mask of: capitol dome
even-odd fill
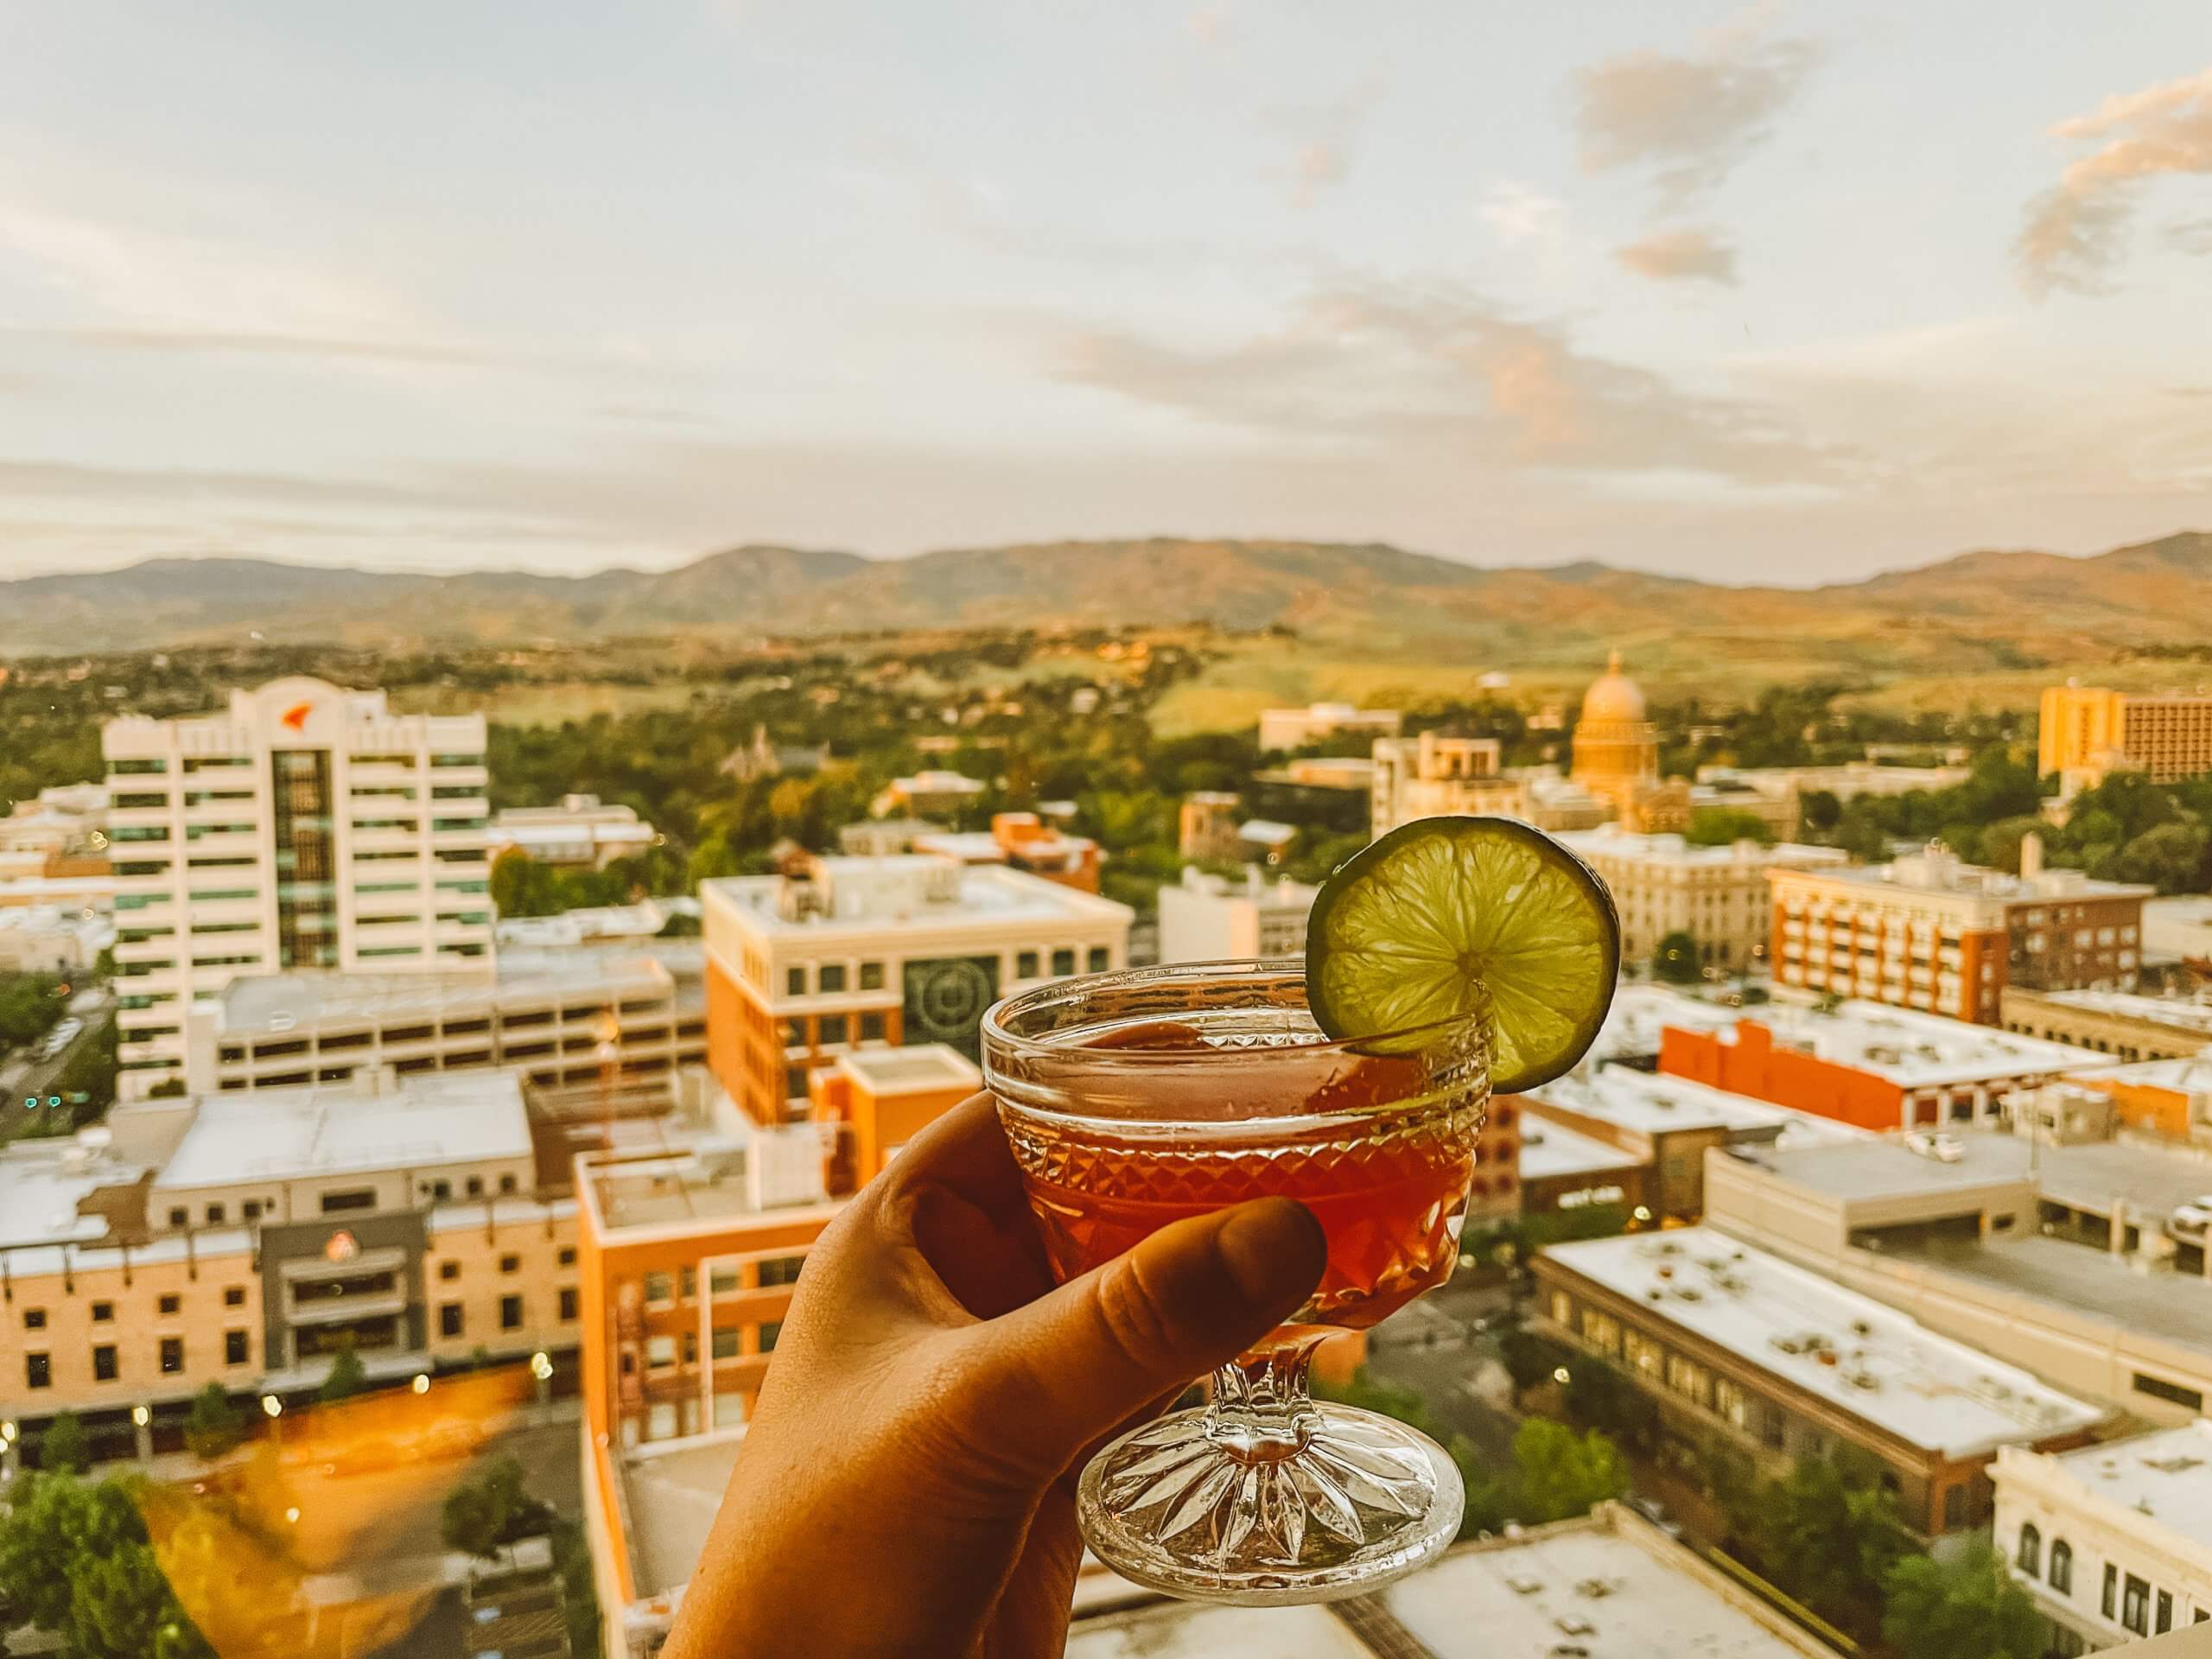
[[[1623,672],[1621,654],[1617,648],[1610,653],[1606,672],[1590,685],[1583,702],[1580,719],[1583,725],[1643,722],[1646,717],[1646,701],[1638,685]]]

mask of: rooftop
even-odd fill
[[[1069,1659],[1404,1659],[1408,1636],[1436,1659],[1538,1659],[1570,1650],[1592,1659],[1831,1659],[1833,1652],[1700,1563],[1688,1551],[1615,1504],[1605,1504],[1586,1517],[1451,1548],[1436,1563],[1368,1597],[1335,1605],[1260,1609],[1165,1600],[1077,1619],[1066,1650]]]
[[[451,1018],[499,1007],[603,992],[609,999],[669,995],[671,975],[654,957],[632,950],[591,951],[543,950],[525,957],[500,957],[495,972],[406,973],[314,970],[236,977],[219,997],[219,1028],[226,1034],[271,1033],[327,1025],[382,1022],[407,1017]]]
[[[2056,1456],[2050,1460],[2086,1491],[2147,1516],[2202,1548],[2212,1548],[2212,1420],[2201,1419],[2183,1426]]]
[[[2113,1254],[2058,1239],[2031,1236],[1987,1243],[1924,1237],[1885,1243],[1883,1255],[1929,1267],[2135,1335],[2150,1336],[2212,1355],[2212,1285],[2186,1274],[2139,1272]]]
[[[965,1087],[972,1090],[982,1088],[981,1070],[957,1052],[940,1043],[899,1048],[865,1049],[846,1054],[837,1063],[840,1069],[848,1071],[874,1096],[950,1087]]]
[[[79,1202],[99,1188],[125,1185],[143,1176],[144,1170],[106,1159],[96,1145],[48,1139],[17,1141],[0,1147],[0,1250],[20,1246],[97,1242],[106,1236],[106,1222],[99,1215],[79,1216]]]
[[[814,860],[809,876],[765,875],[719,878],[701,883],[702,899],[736,908],[755,927],[768,933],[810,934],[844,929],[878,931],[889,927],[991,930],[1010,922],[1062,920],[1125,926],[1132,913],[1127,906],[1032,874],[996,865],[967,865],[938,855],[894,855],[880,857],[829,856]]]
[[[1859,887],[1993,899],[2013,902],[2088,898],[2150,898],[2156,893],[2152,887],[2096,880],[2072,869],[2046,869],[2035,876],[2023,877],[1968,863],[1937,844],[1923,851],[1899,857],[1885,865],[1842,868],[1821,873],[1825,879]]]
[[[1643,1134],[1719,1128],[1735,1135],[1755,1135],[1771,1129],[1785,1145],[1831,1144],[1857,1141],[1868,1134],[1849,1125],[1667,1074],[1649,1073],[1621,1065],[1580,1068],[1532,1091],[1533,1101],[1599,1118]]]
[[[2093,1075],[2100,1080],[2113,1080],[2138,1085],[2159,1088],[2187,1095],[2212,1094],[2212,1054],[2202,1052],[2195,1055],[2124,1065],[2095,1071]]]
[[[819,1130],[807,1122],[765,1129],[740,1122],[737,1135],[706,1137],[675,1150],[638,1154],[584,1154],[577,1162],[579,1192],[604,1235],[639,1228],[709,1230],[772,1211],[821,1209],[832,1202],[825,1196]]]
[[[1610,823],[1592,830],[1560,833],[1556,838],[1586,858],[1625,859],[1656,867],[1695,868],[1739,867],[1762,869],[1778,867],[1814,868],[1840,868],[1848,863],[1849,855],[1837,849],[1789,842],[1762,844],[1756,841],[1740,841],[1726,846],[1693,845],[1679,834],[1642,834]]]
[[[1756,1021],[1771,1032],[1776,1046],[1792,1048],[1834,1064],[1878,1075],[1906,1089],[2078,1072],[2098,1065],[2101,1058],[2091,1051],[1862,1000],[1847,1000],[1831,1011],[1780,999],[1763,1006],[1734,1012],[1718,1033],[1723,1042],[1737,1041],[1737,1020]],[[1715,1023],[1700,1014],[1692,1028],[1714,1030]]]
[[[1519,1172],[1523,1183],[1638,1166],[1642,1160],[1634,1154],[1534,1116],[1524,1116],[1519,1152]]]
[[[1975,1456],[2007,1443],[2028,1443],[2094,1426],[2106,1411],[2056,1391],[2027,1373],[1926,1329],[1905,1314],[1709,1228],[1699,1227],[1653,1235],[1638,1235],[1554,1245],[1542,1255],[1791,1384],[1920,1447],[1954,1459]]]
[[[702,1553],[745,1435],[741,1428],[640,1446],[620,1454],[620,1471],[625,1491],[627,1522],[624,1535],[630,1549],[632,1580],[640,1599],[679,1590],[687,1584]]]
[[[648,899],[632,905],[578,908],[546,916],[505,918],[497,921],[494,936],[501,947],[556,948],[626,939],[639,940],[656,938],[668,924],[670,912],[662,903]]]
[[[153,1184],[157,1191],[213,1187],[251,1179],[287,1180],[316,1175],[531,1157],[531,1147],[520,1078],[510,1071],[486,1070],[413,1075],[382,1089],[352,1084],[273,1089],[201,1096],[192,1121]]]
[[[1732,1026],[1740,1012],[1656,983],[1622,983],[1588,1057],[1588,1063],[1599,1064],[1606,1060],[1654,1058],[1660,1052],[1662,1034],[1669,1027],[1696,1031],[1721,1031]]]
[[[2198,1034],[2212,1044],[2212,1003],[2181,998],[2158,997],[2128,993],[2083,989],[2035,992],[2044,1001],[2084,1011],[2146,1021]]]

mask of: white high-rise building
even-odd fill
[[[487,850],[484,717],[393,715],[382,692],[350,690],[296,677],[232,695],[227,712],[175,719],[120,717],[104,728],[115,879],[121,1097],[134,1100],[183,1075],[185,1010],[243,975],[322,967],[360,970],[492,969],[494,938]]]

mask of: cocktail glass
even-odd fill
[[[1305,1204],[1327,1235],[1327,1267],[1312,1297],[1267,1339],[1216,1372],[1209,1405],[1166,1415],[1110,1443],[1082,1473],[1079,1522],[1093,1553],[1133,1581],[1189,1597],[1267,1605],[1355,1595],[1420,1566],[1452,1540],[1463,1513],[1464,1487],[1452,1460],[1428,1438],[1378,1414],[1312,1398],[1307,1374],[1315,1347],[1336,1332],[1365,1330],[1451,1274],[1488,1095],[1486,1020],[1478,1014],[1352,1042],[1331,1040],[1313,1020],[1296,962],[1191,963],[1066,980],[1001,1001],[983,1020],[984,1066],[1053,1272],[1064,1281],[1109,1260],[1166,1224],[1274,1194]]]

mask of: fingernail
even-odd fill
[[[1319,1222],[1305,1206],[1287,1198],[1273,1197],[1250,1202],[1232,1211],[1217,1236],[1217,1246],[1230,1276],[1244,1296],[1256,1300],[1281,1294],[1287,1287],[1306,1289],[1318,1278],[1325,1260],[1326,1243]]]

